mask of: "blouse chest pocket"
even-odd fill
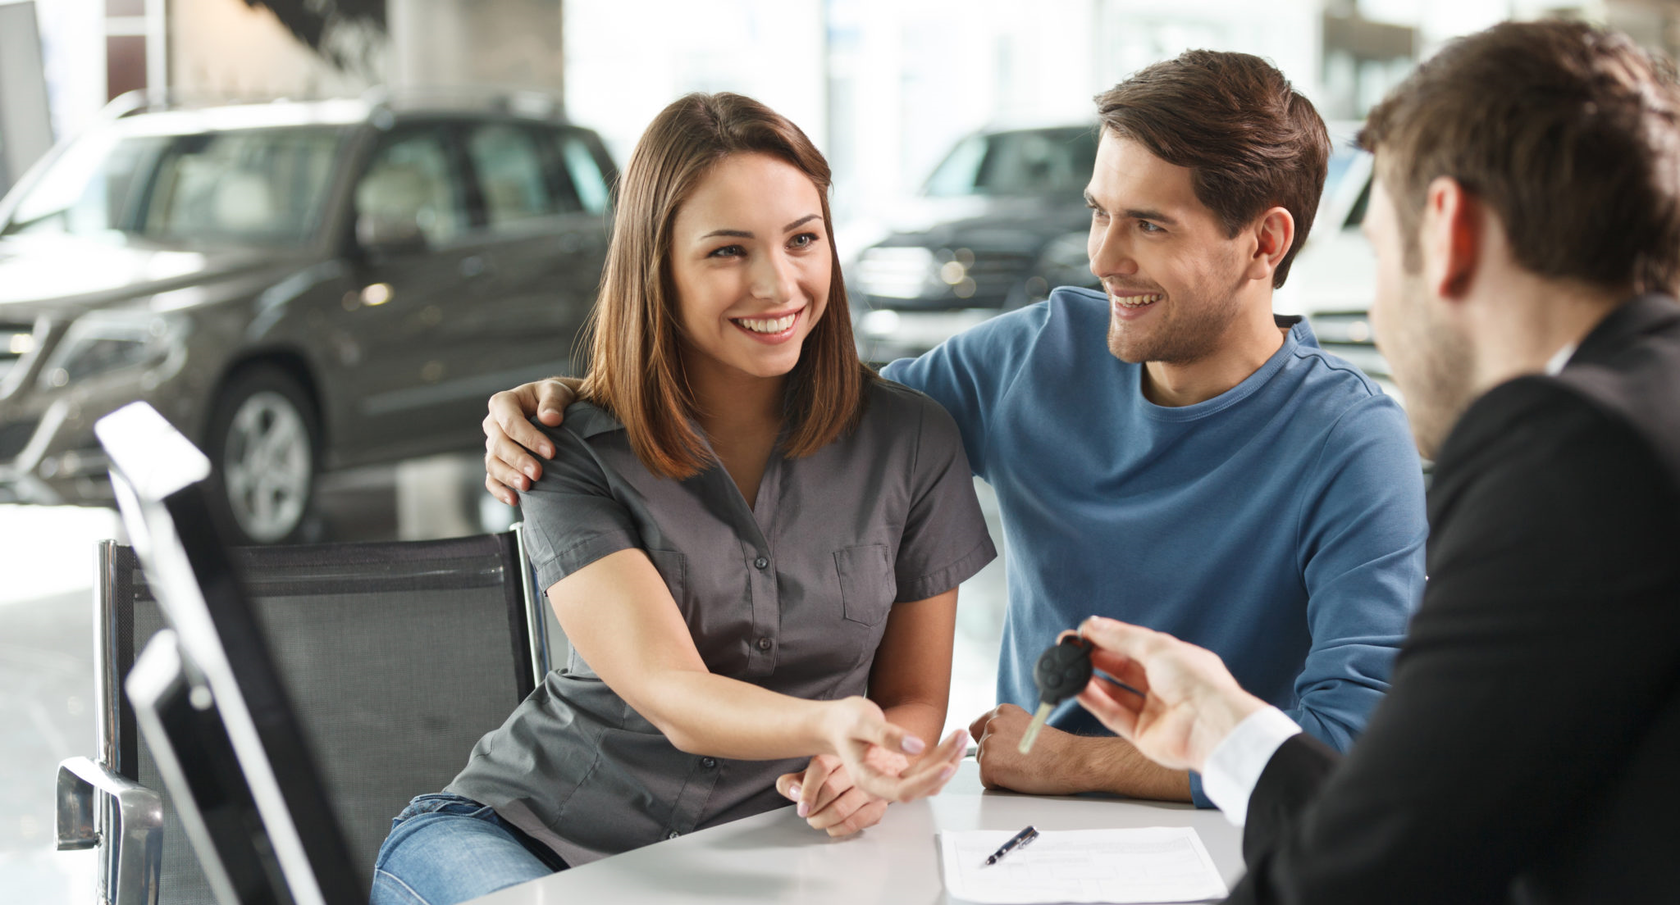
[[[896,583],[889,548],[881,543],[842,548],[833,554],[840,584],[844,620],[870,626],[878,625],[888,614],[896,595]]]

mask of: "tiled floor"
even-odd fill
[[[94,898],[94,853],[53,850],[55,768],[67,756],[94,754],[92,607],[93,548],[97,540],[118,535],[116,515],[104,510],[0,506],[0,902],[34,905],[91,905]],[[1001,557],[962,587],[947,730],[963,725],[992,705],[1005,594]],[[415,510],[444,502],[423,500],[405,505],[402,519],[396,514],[397,482],[392,469],[367,469],[330,478],[324,490],[323,535],[334,540],[381,539],[412,531]],[[991,490],[976,482],[988,523],[1001,552],[1002,535]],[[434,488],[448,483],[434,481],[440,465],[435,461],[419,466],[425,479],[413,483]],[[473,464],[456,464],[455,471],[470,474]]]

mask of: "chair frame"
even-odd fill
[[[164,814],[161,794],[128,777],[138,774],[138,730],[133,710],[125,705],[119,663],[133,664],[136,657],[132,627],[120,625],[118,564],[125,558],[133,561],[133,552],[113,539],[97,544],[97,581],[93,591],[97,760],[82,755],[63,760],[58,767],[56,793],[56,846],[59,851],[99,849],[96,901],[102,905],[158,905],[162,867]],[[532,688],[540,685],[550,669],[551,658],[545,614],[526,552],[522,523],[511,525],[518,557]],[[136,568],[135,579],[144,578]]]
[[[546,595],[536,585],[536,578],[529,558],[523,525],[523,521],[512,523],[509,529],[514,535],[521,576],[521,584],[525,597],[525,610],[527,621],[527,635],[531,654],[532,684],[533,689],[540,686],[551,669],[553,657],[550,645],[545,606]]]
[[[100,849],[96,894],[98,902],[128,905],[157,905],[163,846],[163,808],[161,795],[123,774],[134,772],[135,729],[131,710],[124,721],[118,664],[122,655],[119,645],[134,643],[117,623],[117,563],[124,554],[115,540],[105,540],[97,546],[97,580],[93,595],[95,696],[99,707],[96,720],[97,761],[78,755],[60,763],[57,780],[57,850]]]

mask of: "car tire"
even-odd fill
[[[320,448],[319,418],[308,393],[294,376],[273,365],[256,365],[233,374],[217,397],[207,431],[206,449],[212,461],[212,507],[225,537],[235,544],[271,544],[298,541],[310,514]]]

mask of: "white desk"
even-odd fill
[[[881,823],[852,838],[836,840],[808,827],[790,807],[697,832],[516,886],[474,901],[474,905],[560,905],[701,902],[830,903],[947,903],[941,877],[936,835],[939,830],[1018,829],[1029,824],[1048,830],[1190,825],[1195,828],[1228,885],[1242,877],[1241,831],[1227,823],[1219,812],[1181,805],[1088,798],[1049,798],[983,791],[974,761],[967,760],[942,794],[922,802],[892,805]]]

